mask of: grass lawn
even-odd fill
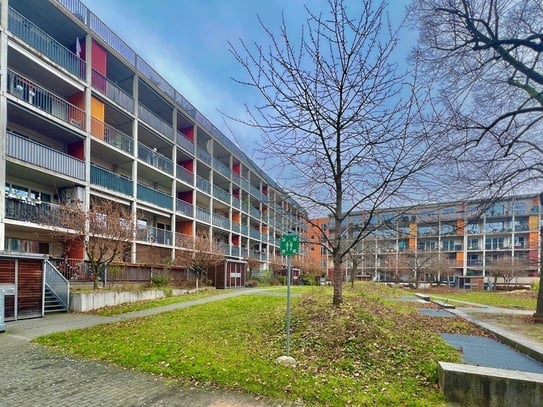
[[[291,355],[299,362],[296,368],[283,367],[274,360],[285,352],[285,319],[286,301],[284,296],[262,294],[241,296],[139,319],[51,335],[36,339],[39,343],[57,348],[70,354],[106,361],[195,385],[233,389],[276,399],[300,402],[312,406],[446,406],[437,385],[437,361],[460,361],[458,352],[445,344],[437,334],[444,332],[483,334],[480,330],[460,319],[423,316],[417,310],[421,303],[388,300],[406,294],[403,290],[368,283],[344,288],[344,304],[340,307],[331,306],[332,291],[330,287],[303,287],[293,290],[292,313]]]
[[[431,297],[443,297],[456,300],[505,308],[510,308],[531,310],[535,310],[537,299],[537,291],[531,290],[503,291],[480,291],[448,290],[448,291],[434,295],[431,290],[428,292]],[[454,303],[458,306],[463,306],[460,304]]]

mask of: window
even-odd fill
[[[470,223],[467,225],[467,229],[468,233],[473,234],[480,233],[480,231],[479,224],[474,223]]]
[[[487,222],[485,226],[485,231],[488,232],[502,232],[504,229],[504,223],[502,222]]]
[[[468,250],[478,250],[479,248],[479,239],[475,238],[468,238]]]
[[[497,238],[488,238],[487,237],[485,246],[487,250],[491,250],[500,249],[504,247],[504,238],[500,237],[495,237]]]
[[[514,247],[518,249],[519,248],[524,248],[525,246],[525,238],[523,237],[515,237],[514,242]]]
[[[515,202],[513,208],[514,215],[515,214],[522,214],[526,213],[526,203],[524,202]]]
[[[441,227],[441,234],[444,235],[448,234],[452,234],[455,232],[455,228],[453,225],[449,224],[442,224]]]
[[[323,246],[321,246],[321,254],[322,256],[326,256],[327,254],[327,248]]]
[[[454,251],[454,245],[455,247],[454,240],[450,239],[446,239],[442,241],[443,249],[443,250],[448,251]]]

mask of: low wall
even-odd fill
[[[126,303],[165,298],[166,294],[163,290],[155,289],[156,290],[133,291],[97,291],[78,293],[70,293],[70,311],[77,312],[85,312],[105,307],[118,305]],[[184,289],[173,289],[170,296],[177,296],[189,293],[191,291]]]
[[[439,362],[438,374],[440,387],[447,400],[463,407],[534,407],[543,406],[543,374],[517,371],[443,362]]]

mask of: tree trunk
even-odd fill
[[[536,307],[536,311],[533,315],[535,321],[539,323],[543,323],[543,293],[542,284],[543,282],[540,274],[539,285],[538,294]]]
[[[334,265],[333,288],[333,305],[342,305],[342,286],[343,282],[342,269],[342,259],[338,256],[334,256]]]

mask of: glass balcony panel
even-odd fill
[[[90,173],[90,180],[91,184],[97,185],[113,191],[115,191],[132,197],[132,180],[130,179],[101,168],[91,164]]]
[[[142,184],[138,184],[137,189],[137,198],[144,201],[151,203],[163,208],[170,210],[172,209],[172,196],[163,192],[159,191],[147,186]]]
[[[54,39],[29,20],[10,7],[8,17],[8,27],[10,32],[37,50],[46,57],[72,74],[82,79],[85,78],[86,63],[70,50]]]
[[[83,161],[47,146],[41,144],[29,139],[8,131],[7,133],[6,152],[7,156],[53,171],[60,174],[81,180],[85,180],[85,165]]]

